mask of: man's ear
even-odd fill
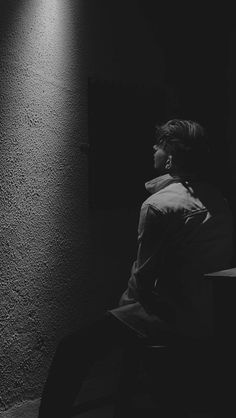
[[[168,155],[168,156],[165,163],[165,168],[166,170],[170,170],[172,167],[172,155]]]

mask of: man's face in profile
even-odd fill
[[[168,153],[163,148],[158,145],[154,145],[153,150],[154,148],[154,167],[157,172],[157,176],[163,175],[164,174],[168,172],[166,165],[167,161],[169,157]]]

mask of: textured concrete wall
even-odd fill
[[[1,0],[0,27],[0,243],[0,292],[1,296],[0,315],[0,411],[24,399],[33,399],[39,396],[52,353],[59,338],[85,320],[89,308],[87,303],[89,246],[87,214],[87,156],[80,151],[80,144],[87,141],[86,98],[86,74],[85,27],[83,19],[83,1],[75,0]]]

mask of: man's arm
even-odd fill
[[[144,204],[141,208],[138,235],[138,247],[137,260],[133,269],[133,273],[136,279],[138,299],[146,311],[151,314],[161,315],[167,318],[171,316],[173,311],[173,307],[169,300],[165,299],[163,295],[159,296],[157,292],[155,292],[155,285],[163,276],[164,271],[166,267],[166,259],[169,247],[170,247],[169,228],[169,224],[170,220],[168,215],[148,204]]]

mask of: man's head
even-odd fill
[[[158,175],[169,173],[173,175],[192,176],[202,176],[206,169],[207,161],[209,157],[209,148],[205,131],[201,125],[195,122],[189,120],[173,119],[160,126],[156,126],[154,152],[154,166],[157,171]]]

